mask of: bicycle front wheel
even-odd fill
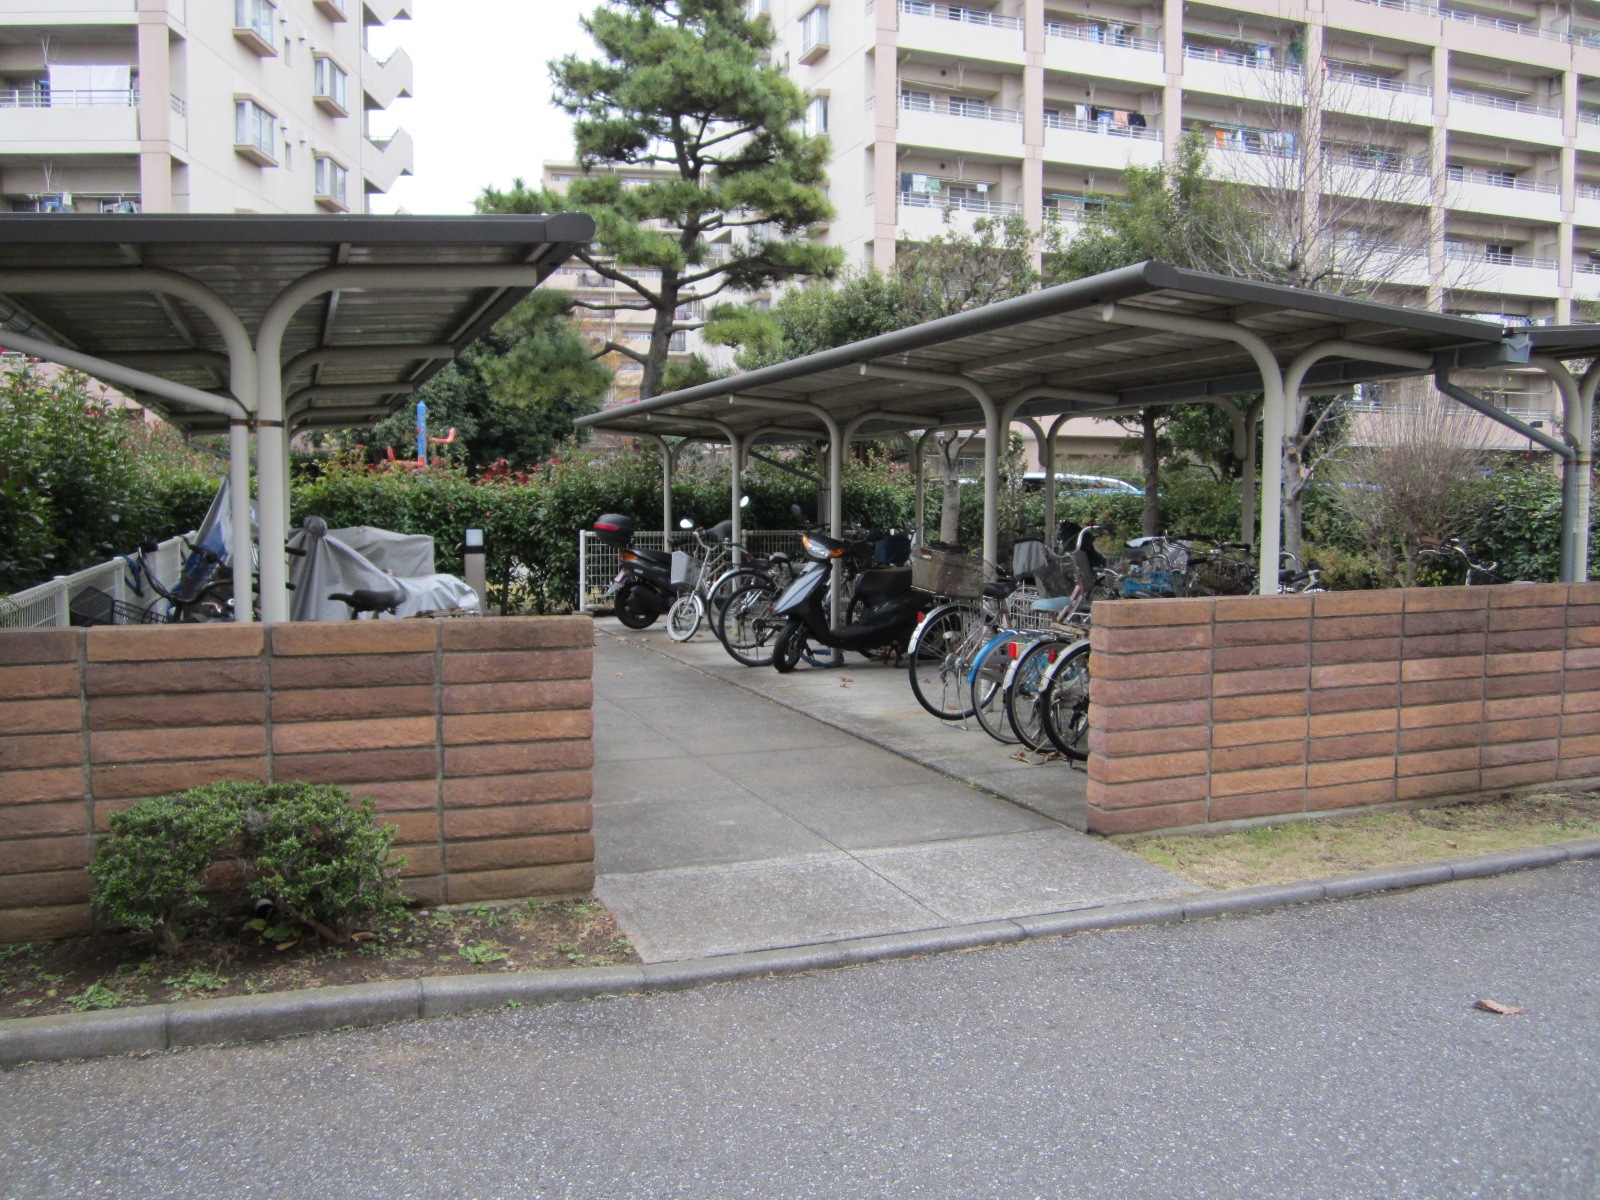
[[[1013,744],[1019,741],[1006,719],[1006,694],[1007,682],[1017,657],[1025,648],[1015,631],[1007,631],[992,640],[978,652],[969,674],[969,694],[971,707],[980,727],[993,738],[1003,744]]]
[[[983,615],[978,609],[964,604],[945,604],[927,613],[913,635],[908,650],[910,683],[913,694],[924,709],[942,721],[960,721],[972,715],[967,675]]]
[[[668,614],[667,630],[668,638],[677,643],[687,642],[699,630],[704,616],[704,604],[698,593],[691,592],[679,597],[673,604]]]
[[[1088,756],[1089,725],[1088,720],[1090,680],[1089,663],[1090,648],[1087,641],[1074,646],[1052,664],[1042,684],[1038,709],[1041,726],[1050,744],[1069,759],[1084,761]]]
[[[1072,644],[1057,638],[1050,638],[1036,642],[1018,657],[1006,682],[1005,699],[1005,713],[1007,722],[1017,739],[1030,749],[1038,751],[1051,745],[1043,726],[1041,700],[1045,678],[1057,659],[1067,652]]]

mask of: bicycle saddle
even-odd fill
[[[328,599],[343,602],[355,612],[393,612],[405,598],[405,593],[398,589],[356,589],[349,593],[330,593]]]
[[[984,585],[983,592],[984,597],[996,599],[1005,599],[1015,592],[1019,585],[1016,580],[997,580]]]

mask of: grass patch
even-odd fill
[[[1262,825],[1219,836],[1175,836],[1128,840],[1122,846],[1131,852],[1194,883],[1218,890],[1256,885],[1289,882],[1335,874],[1542,845],[1565,840],[1600,836],[1600,794],[1551,792],[1434,808]]]

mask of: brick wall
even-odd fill
[[[1474,796],[1545,783],[1600,777],[1600,583],[1583,583],[1121,602],[1094,606],[1088,827],[1103,833],[1121,833],[1394,802]]]
[[[594,880],[591,827],[592,627],[587,617],[379,621],[252,626],[208,625],[0,631],[0,942],[79,933],[89,928],[91,831],[104,831],[109,814],[139,799],[225,778],[336,783],[373,800],[408,859],[404,887],[415,897],[447,902],[586,891]]]

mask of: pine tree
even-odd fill
[[[603,348],[641,363],[641,397],[657,394],[664,378],[671,336],[701,323],[676,317],[680,307],[734,290],[747,292],[801,276],[829,276],[839,268],[841,253],[810,240],[809,230],[833,215],[824,189],[827,140],[801,131],[807,97],[779,70],[762,60],[773,39],[769,19],[749,15],[745,0],[609,0],[581,23],[601,52],[595,61],[571,56],[551,63],[555,104],[573,116],[577,159],[584,172],[560,192],[529,188],[519,178],[508,192],[487,188],[477,203],[482,213],[584,211],[597,221],[596,241],[577,256],[590,269],[632,293],[622,303],[576,301],[574,306],[602,311],[633,310],[654,313],[647,351],[609,341]],[[625,188],[619,167],[671,172]],[[627,274],[623,266],[659,270],[659,284]],[[731,232],[721,258],[713,257],[712,242]]]

